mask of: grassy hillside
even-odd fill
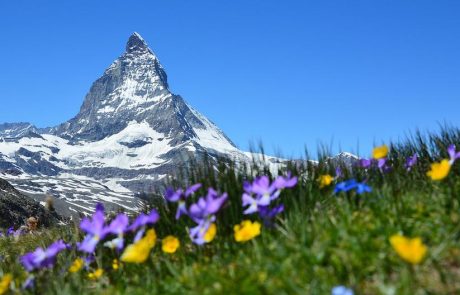
[[[342,174],[337,176],[336,168],[328,163],[326,154],[319,155],[319,163],[294,163],[279,173],[284,176],[289,171],[299,179],[295,187],[283,189],[279,197],[271,202],[271,209],[283,203],[284,211],[275,217],[271,225],[265,225],[258,214],[244,215],[242,203],[243,185],[244,180],[252,182],[255,176],[266,175],[275,180],[267,168],[254,165],[243,172],[232,165],[221,165],[217,172],[210,168],[195,168],[188,172],[188,183],[199,183],[203,185],[194,195],[187,199],[187,208],[212,187],[221,193],[228,192],[228,198],[216,215],[217,234],[212,241],[200,246],[192,242],[187,230],[196,224],[187,215],[175,220],[177,204],[153,197],[150,205],[158,211],[161,219],[152,226],[157,234],[156,244],[143,263],[120,262],[123,253],[104,247],[101,241],[96,249],[95,260],[76,272],[68,272],[75,259],[86,256],[74,246],[85,237],[78,225],[62,227],[16,238],[0,238],[0,278],[10,274],[14,280],[4,288],[12,292],[28,292],[32,294],[320,294],[330,294],[335,286],[343,285],[353,290],[355,294],[460,294],[460,161],[454,162],[447,176],[441,180],[434,180],[427,176],[432,163],[451,158],[446,150],[452,143],[460,147],[460,130],[446,127],[437,134],[415,135],[405,142],[390,144],[386,165],[379,169],[376,159],[370,168],[341,165]],[[46,247],[58,239],[62,239],[73,246],[59,253],[55,264],[51,267],[34,270],[27,274],[18,258],[39,246]],[[260,234],[245,242],[236,242],[234,226],[246,219],[262,223]],[[369,186],[372,191],[358,194],[356,187],[347,192],[334,192],[338,188],[349,188],[338,184],[351,179]],[[180,246],[174,254],[163,252],[161,240],[169,234],[179,238]],[[393,240],[393,246],[389,239],[398,234],[407,238],[421,238],[422,244]],[[35,279],[34,286],[24,291],[21,286],[32,274]],[[408,169],[407,157],[418,155],[418,162]],[[125,236],[126,246],[132,243],[135,232],[128,232]],[[325,175],[331,175],[331,183],[324,182],[322,187],[318,179]],[[104,270],[98,274],[88,275],[98,269]],[[106,237],[104,241],[114,239],[114,235]],[[174,185],[178,188],[182,182],[177,180]]]

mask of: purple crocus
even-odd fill
[[[356,189],[357,194],[362,194],[366,192],[370,192],[372,191],[371,187],[364,183],[360,183],[355,180],[356,179],[350,179],[352,180],[345,181],[337,184],[334,191],[336,194],[342,192],[347,192]]]
[[[102,204],[98,204],[96,207],[96,210],[91,219],[85,218],[80,222],[80,228],[87,234],[82,242],[77,244],[79,250],[83,252],[89,253],[93,253],[98,243],[105,238],[105,236],[109,233],[108,229],[105,225],[105,219],[104,208]]]
[[[456,160],[460,159],[460,151],[457,152],[456,150],[456,146],[454,144],[450,144],[447,150],[450,158],[450,164],[453,165]]]
[[[129,219],[127,215],[123,213],[118,215],[117,216],[110,224],[107,228],[106,231],[111,234],[117,235],[117,238],[114,239],[105,243],[104,245],[110,248],[119,250],[120,252],[124,247],[124,234],[126,231],[129,223]]]
[[[24,255],[20,258],[21,263],[28,272],[30,272],[36,269],[46,268],[50,268],[54,266],[57,254],[62,251],[68,247],[62,240],[58,240],[52,244],[46,249],[40,247],[35,250]]]
[[[171,188],[168,188],[165,193],[165,199],[170,202],[178,202],[178,208],[176,214],[176,219],[178,219],[183,215],[187,215],[186,200],[189,196],[193,195],[197,190],[201,188],[202,184],[201,186],[200,182],[189,187],[185,190],[185,192],[181,189],[175,190]]]
[[[128,228],[129,231],[135,231],[139,229],[140,229],[137,233],[134,239],[134,243],[141,239],[145,231],[147,225],[151,224],[150,225],[154,224],[159,220],[160,216],[158,212],[154,209],[147,215],[143,213],[141,213],[135,220],[132,225],[131,224]]]
[[[417,164],[418,160],[418,156],[417,154],[413,154],[413,155],[407,158],[406,161],[405,166],[408,171],[409,171]]]

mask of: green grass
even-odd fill
[[[292,165],[286,168],[302,179],[296,188],[282,192],[281,199],[286,208],[273,229],[263,228],[261,236],[244,244],[236,243],[233,238],[233,225],[243,221],[241,203],[242,181],[252,175],[270,174],[266,167],[253,166],[247,168],[252,173],[245,173],[231,165],[221,165],[215,174],[209,167],[194,168],[184,173],[190,182],[202,182],[205,187],[211,186],[229,193],[229,201],[218,216],[218,234],[213,243],[200,247],[191,244],[185,227],[193,225],[186,219],[174,221],[175,207],[152,197],[151,205],[159,210],[162,218],[155,228],[160,239],[171,234],[181,238],[181,248],[173,255],[163,254],[158,243],[147,262],[141,265],[122,265],[118,271],[111,270],[111,261],[118,256],[107,249],[97,248],[97,266],[106,270],[102,278],[95,282],[87,280],[87,271],[71,274],[66,271],[79,252],[72,250],[60,254],[56,268],[37,273],[36,289],[28,292],[39,294],[310,294],[329,294],[335,285],[345,285],[353,289],[356,294],[460,294],[460,162],[456,164],[447,179],[435,183],[425,176],[431,162],[447,157],[445,150],[449,143],[460,145],[460,130],[452,128],[443,128],[439,134],[416,135],[403,143],[392,144],[390,158],[393,168],[392,173],[384,174],[375,169],[366,174],[363,170],[346,171],[346,178],[368,179],[374,192],[360,196],[353,193],[333,195],[333,187],[319,189],[316,179],[323,173],[333,173],[335,167],[329,166],[325,160],[326,153],[320,155],[320,164]],[[18,286],[26,276],[22,268],[17,262],[19,256],[40,246],[47,246],[59,237],[68,242],[77,242],[82,236],[73,225],[42,231],[36,235],[24,236],[18,239],[0,239],[0,273],[12,273]],[[420,236],[429,249],[427,256],[421,264],[413,266],[403,261],[390,246],[389,237],[397,232],[409,237]],[[416,152],[422,157],[414,171],[407,172],[403,166],[405,158]]]

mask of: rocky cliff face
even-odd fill
[[[56,212],[50,212],[37,202],[22,194],[18,191],[10,184],[6,180],[0,179],[0,228],[8,228],[11,226],[18,227],[25,224],[27,218],[32,217],[38,218],[39,226],[47,227],[56,224],[62,219]]]

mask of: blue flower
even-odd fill
[[[362,194],[366,192],[370,192],[372,191],[371,187],[364,183],[360,183],[355,180],[356,179],[352,179],[337,184],[334,191],[336,194],[342,192],[347,192],[356,189],[357,194]]]
[[[331,295],[354,295],[354,294],[353,290],[348,288],[344,286],[337,286],[333,288],[332,291]]]

